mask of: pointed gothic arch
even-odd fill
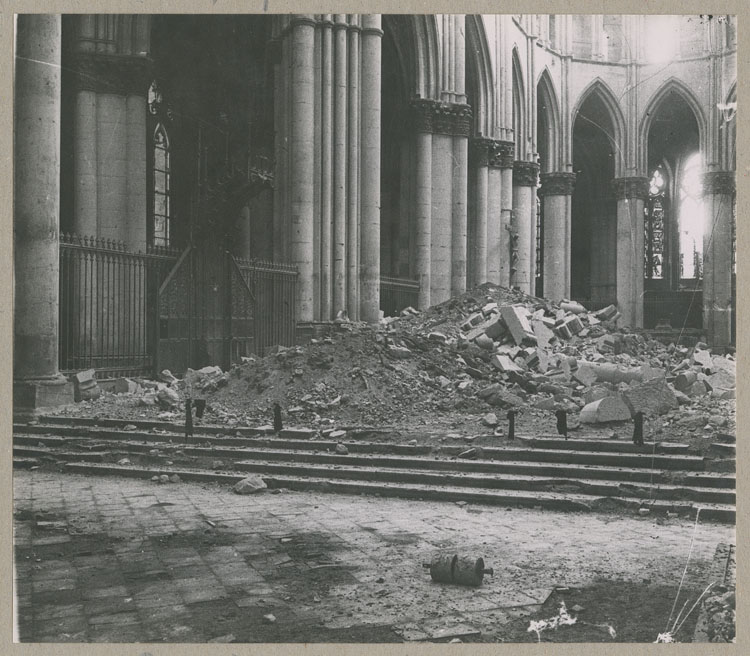
[[[579,116],[580,110],[591,97],[595,96],[600,99],[606,110],[611,124],[609,127],[600,125],[598,126],[609,141],[613,149],[615,169],[614,173],[615,177],[621,177],[625,162],[626,124],[620,103],[610,87],[602,79],[597,77],[584,89],[575,105],[571,117],[571,125],[575,125],[576,120]]]
[[[540,155],[541,173],[562,170],[560,109],[552,78],[549,70],[546,66],[538,78],[537,87],[537,109],[539,126],[545,130],[543,135],[538,127],[537,136],[537,149]]]
[[[699,151],[703,153],[707,153],[707,120],[700,103],[690,88],[682,81],[672,76],[654,93],[646,105],[640,124],[638,143],[642,145],[640,157],[641,170],[647,170],[649,156],[647,147],[649,133],[655,116],[664,101],[673,93],[677,94],[691,110],[698,128]]]
[[[515,159],[519,160],[524,158],[525,153],[526,125],[525,106],[526,108],[523,74],[523,70],[521,64],[517,46],[514,46],[512,52],[512,102],[513,130],[515,146]]]
[[[493,82],[494,78],[486,33],[481,15],[466,15],[466,47],[467,81],[472,77],[476,98],[472,107],[475,136],[493,136],[495,128],[494,122],[496,101]]]

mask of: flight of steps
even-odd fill
[[[14,467],[31,467],[49,464],[79,473],[141,477],[177,473],[181,479],[233,483],[251,473],[260,475],[270,488],[323,491],[567,510],[605,510],[627,509],[695,516],[698,507],[702,518],[729,522],[735,519],[735,474],[706,471],[704,459],[688,453],[687,444],[649,443],[641,447],[628,442],[609,440],[560,439],[555,437],[520,437],[513,441],[481,438],[471,446],[391,443],[370,441],[365,437],[343,441],[349,453],[336,454],[337,441],[321,439],[301,439],[293,429],[275,436],[262,429],[241,428],[226,436],[227,428],[202,426],[195,429],[195,435],[186,443],[182,426],[170,422],[44,417],[37,422],[14,425]],[[131,462],[118,465],[125,457]]]

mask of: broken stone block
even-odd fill
[[[586,308],[582,305],[575,301],[569,301],[563,300],[560,304],[560,308],[565,311],[574,314],[581,314],[586,312]]]
[[[589,389],[584,393],[583,398],[585,404],[593,403],[593,402],[611,395],[614,393],[609,389],[603,386],[594,386]]]
[[[697,381],[697,373],[691,370],[680,373],[675,379],[674,384],[674,388],[682,392],[689,390],[692,385]]]
[[[181,401],[177,391],[169,387],[164,387],[157,392],[156,399],[160,407],[165,410],[169,410],[177,407]]]
[[[593,368],[584,363],[583,362],[573,374],[573,378],[588,388],[595,383],[597,379],[597,375]]]
[[[692,404],[692,399],[684,393],[676,389],[675,394],[677,401],[680,406]]]
[[[74,384],[74,398],[75,402],[92,400],[98,398],[102,392],[96,380],[96,373],[94,369],[81,371],[71,376],[72,381]]]
[[[554,398],[543,398],[534,403],[534,407],[546,411],[554,411],[558,409],[558,404]]]
[[[577,316],[573,315],[565,318],[563,322],[555,328],[558,335],[566,339],[570,339],[571,337],[580,333],[583,329],[583,324]]]
[[[718,400],[728,400],[736,398],[736,391],[733,389],[716,389],[711,392],[711,397]]]
[[[528,368],[534,368],[538,367],[540,360],[539,356],[538,349],[534,348],[529,348],[525,349],[524,348],[523,357],[524,362]]]
[[[736,388],[736,378],[734,374],[726,370],[719,370],[707,377],[707,381],[712,390],[731,390]]]
[[[344,444],[340,443],[338,443],[335,448],[335,453],[339,455],[348,455],[349,453],[348,449]]]
[[[700,380],[695,381],[685,393],[692,398],[703,396],[708,393],[708,389],[704,381]]]
[[[483,424],[489,427],[495,427],[498,423],[498,419],[495,413],[487,413],[482,419]]]
[[[481,348],[487,350],[491,350],[494,348],[495,344],[492,338],[488,337],[486,334],[482,333],[475,338],[474,343]]]
[[[245,495],[257,493],[268,488],[262,477],[255,475],[251,475],[234,484],[233,491],[239,495]]]
[[[648,364],[644,364],[640,366],[641,379],[645,382],[657,379],[662,379],[666,377],[666,370],[658,367],[653,367]]]
[[[536,345],[536,338],[529,322],[525,308],[514,306],[504,306],[500,308],[500,313],[503,320],[514,341],[518,345]]]
[[[616,421],[625,421],[631,419],[631,414],[629,409],[625,402],[618,396],[608,396],[588,404],[581,410],[579,419],[581,423],[604,423]]]
[[[497,312],[498,308],[498,304],[495,302],[491,302],[482,307],[482,312],[484,316],[488,316],[493,313]]]
[[[532,330],[537,339],[537,344],[542,347],[547,347],[554,338],[555,336],[553,331],[547,326],[543,320],[537,320],[535,319],[531,321]]]
[[[488,404],[505,409],[506,408],[522,406],[526,403],[520,396],[504,390],[500,390],[495,392],[490,396],[486,400]]]
[[[615,316],[618,312],[616,306],[610,305],[594,313],[594,316],[602,321],[608,321],[613,320]]]
[[[134,381],[128,378],[118,378],[110,383],[112,392],[116,394],[131,394],[136,393],[140,390],[140,386]]]
[[[158,380],[167,384],[170,385],[177,383],[178,379],[167,369],[165,369],[157,376]]]
[[[464,332],[468,332],[475,326],[482,322],[484,319],[483,313],[476,312],[469,316],[466,320],[461,327]]]
[[[428,341],[431,341],[443,344],[445,344],[447,340],[446,335],[442,333],[438,332],[430,332],[427,337]]]
[[[633,414],[640,412],[647,416],[652,416],[664,414],[677,407],[678,403],[673,391],[664,379],[656,379],[639,384],[633,384],[623,395],[625,402],[631,409]]]
[[[388,354],[392,357],[396,359],[406,359],[411,357],[412,355],[411,351],[405,346],[400,346],[389,344],[387,348],[388,348]]]
[[[696,347],[692,354],[691,361],[696,364],[698,364],[702,367],[710,369],[712,366],[712,357],[710,351],[701,349]]]
[[[523,370],[515,364],[509,357],[501,354],[495,354],[492,358],[491,362],[494,367],[500,371],[504,372],[508,372],[512,371],[516,372],[520,372]]]
[[[489,324],[485,329],[485,335],[493,340],[497,340],[506,333],[505,328],[503,324],[500,319],[498,319]]]

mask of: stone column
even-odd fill
[[[474,211],[473,220],[474,228],[473,233],[474,237],[470,249],[471,255],[470,268],[472,284],[477,285],[487,281],[488,265],[488,253],[489,231],[488,221],[489,201],[488,197],[489,183],[489,150],[492,146],[492,140],[477,138],[471,140],[471,165],[474,172],[475,182],[473,205]]]
[[[332,90],[334,82],[332,27],[331,14],[326,14],[321,25],[321,64],[322,68],[321,77],[321,168],[320,172],[321,198],[321,242],[320,253],[321,263],[320,267],[321,273],[320,284],[321,288],[320,309],[320,316],[323,321],[331,319],[332,295],[332,168],[333,156],[333,113]]]
[[[616,279],[618,308],[622,316],[619,324],[636,328],[643,327],[644,240],[644,205],[648,190],[648,179],[644,177],[624,177],[613,180],[613,185],[617,202],[617,242]]]
[[[536,207],[535,200],[538,172],[538,166],[535,162],[515,161],[513,169],[513,216],[514,224],[512,228],[517,240],[517,259],[515,265],[516,270],[511,282],[525,293],[534,295],[535,273],[534,268],[536,244]]]
[[[348,165],[347,182],[348,186],[347,263],[348,270],[347,283],[347,309],[350,319],[359,320],[360,299],[359,292],[359,230],[361,210],[359,200],[359,119],[360,103],[359,86],[361,63],[359,47],[360,36],[359,15],[351,15],[350,20],[349,42],[348,101]]]
[[[488,155],[487,222],[487,270],[486,281],[496,284],[501,284],[502,261],[505,255],[503,248],[503,237],[507,237],[507,232],[502,226],[502,172],[498,155],[500,142],[494,141]]]
[[[451,295],[456,296],[466,291],[467,269],[467,206],[468,184],[468,139],[471,123],[471,108],[467,105],[457,104],[452,107],[455,113],[454,124],[452,171],[452,218],[451,239],[452,243],[451,252]]]
[[[514,143],[509,141],[500,141],[498,147],[496,156],[492,165],[499,167],[501,178],[500,205],[501,209],[500,220],[500,240],[499,244],[500,258],[500,279],[499,284],[510,288],[512,275],[516,265],[513,260],[514,254],[511,237],[513,233],[512,219],[513,213],[513,181]]]
[[[297,266],[299,273],[297,288],[297,320],[303,322],[314,321],[313,252],[314,189],[313,181],[314,141],[314,44],[315,22],[310,15],[298,15],[291,19],[291,105],[290,174],[291,210],[291,231],[290,238],[292,262]]]
[[[541,189],[543,208],[543,296],[556,302],[570,297],[571,245],[571,201],[576,175],[567,171],[541,174]]]
[[[705,222],[703,256],[703,326],[711,346],[726,346],[731,344],[732,328],[731,324],[732,284],[732,234],[733,208],[735,189],[735,171],[716,171],[704,174],[704,204]]]
[[[415,101],[412,106],[416,135],[415,212],[416,232],[415,267],[416,277],[419,283],[418,309],[423,310],[431,306],[431,258],[432,224],[432,116],[428,101]]]
[[[17,19],[14,162],[14,391],[14,412],[21,416],[37,408],[73,402],[72,386],[58,371],[59,286],[59,209],[61,78],[61,17],[57,15],[19,15]]]
[[[452,140],[452,124],[449,111],[446,106],[436,105],[434,110],[432,143],[431,244],[430,304],[440,303],[450,298],[452,275],[452,161],[453,157]]]
[[[361,150],[361,218],[360,319],[372,323],[379,321],[380,305],[380,187],[381,97],[381,62],[382,32],[380,15],[364,15],[362,19],[361,49],[362,53],[361,104],[362,135]]]
[[[336,15],[334,30],[334,76],[333,113],[334,124],[333,135],[334,146],[333,189],[333,311],[334,315],[338,312],[346,309],[346,242],[347,220],[347,95],[347,24],[345,15]]]

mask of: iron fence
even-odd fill
[[[254,351],[262,355],[267,348],[276,345],[291,346],[295,344],[296,315],[295,308],[295,301],[298,273],[295,266],[260,260],[242,260],[234,258],[245,282],[253,295],[255,307],[254,324]]]
[[[112,240],[63,234],[60,239],[60,312],[59,347],[60,371],[67,373],[93,368],[102,376],[146,375],[150,373],[154,364],[153,309],[158,286],[176,262],[177,253],[159,248],[150,249],[145,253],[127,252],[123,243]]]
[[[703,303],[701,290],[659,291],[646,290],[644,294],[644,328],[652,329],[662,322],[668,322],[675,329],[701,329],[703,325],[702,307]]]
[[[385,316],[396,316],[404,309],[411,306],[416,308],[418,303],[419,287],[418,281],[409,279],[401,279],[381,276],[380,281],[380,306]]]

